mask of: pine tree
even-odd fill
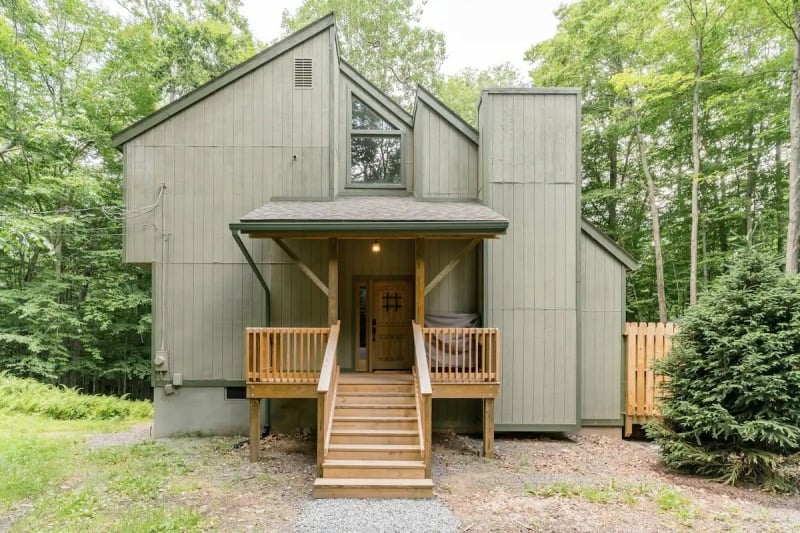
[[[741,481],[754,482],[769,490],[797,491],[800,459],[800,284],[797,277],[783,275],[774,260],[752,252],[745,252],[735,260],[728,273],[720,277],[710,290],[684,315],[673,351],[656,369],[670,377],[664,384],[662,410],[663,420],[648,427],[648,433],[659,444],[667,466],[679,471],[713,477],[719,481],[732,484]]]

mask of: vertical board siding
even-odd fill
[[[419,100],[415,113],[414,130],[415,166],[415,192],[419,197],[434,198],[456,198],[473,199],[478,197],[477,184],[477,146],[437,113]]]
[[[154,345],[158,348],[163,340],[170,357],[170,372],[183,374],[184,380],[243,380],[244,327],[264,325],[264,292],[231,236],[228,224],[275,197],[327,198],[330,192],[332,77],[331,29],[314,37],[126,143],[124,149],[126,218],[124,249],[126,262],[153,264],[153,319]],[[243,238],[271,289],[272,325],[319,326],[327,324],[327,299],[271,241]],[[321,279],[327,279],[327,248],[316,241],[286,241]],[[314,82],[312,90],[293,88],[294,58],[312,58]],[[167,186],[157,207],[145,212],[156,200],[161,182]]]
[[[577,128],[579,101],[574,93],[533,93],[483,93],[479,127],[481,136],[480,159],[484,202],[510,220],[508,233],[499,239],[488,241],[485,247],[486,282],[485,317],[487,325],[500,328],[502,339],[501,397],[496,404],[496,423],[505,428],[543,426],[575,426],[579,423],[578,314],[577,270],[578,266],[578,155]]]
[[[425,308],[426,312],[431,314],[444,313],[477,313],[477,294],[474,288],[478,287],[477,274],[477,250],[473,249],[461,259],[457,266],[444,277],[426,296]],[[466,240],[455,240],[433,239],[426,242],[425,273],[428,282],[448,265],[470,241]]]
[[[589,236],[581,234],[581,337],[582,416],[584,420],[622,421],[622,376],[624,360],[624,342],[623,333],[625,309],[624,295],[625,285],[625,267]]]

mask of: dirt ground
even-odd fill
[[[703,479],[672,474],[663,469],[656,447],[648,443],[596,436],[561,438],[536,437],[522,438],[501,437],[496,440],[496,459],[489,460],[478,457],[481,441],[451,434],[437,436],[433,450],[435,492],[462,521],[462,531],[654,531],[677,530],[724,531],[800,531],[800,495],[780,496],[765,493],[756,488],[729,487]]]
[[[497,436],[495,459],[480,458],[481,440],[453,434],[436,435],[433,450],[435,494],[460,520],[463,532],[588,531],[676,531],[694,529],[704,531],[800,531],[800,495],[782,496],[765,493],[755,488],[724,486],[707,480],[667,473],[660,462],[657,449],[650,443],[606,437],[583,436],[566,438]],[[162,486],[159,504],[190,510],[202,518],[199,530],[291,532],[304,504],[309,500],[315,473],[315,439],[310,436],[271,435],[261,441],[261,460],[254,465],[248,462],[248,447],[244,438],[195,437],[158,440],[177,465]],[[129,443],[118,435],[107,443],[105,434],[88,439],[91,447]],[[147,431],[136,429],[138,439],[148,439]]]

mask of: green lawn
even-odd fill
[[[177,532],[201,530],[207,525],[195,511],[167,501],[164,495],[180,493],[187,486],[186,475],[190,471],[181,454],[168,446],[150,441],[132,445],[120,445],[91,450],[85,443],[87,434],[116,432],[149,420],[141,416],[152,412],[148,404],[115,399],[81,396],[73,391],[43,386],[28,380],[20,380],[0,374],[0,523],[0,529],[10,526],[10,531],[97,532]]]

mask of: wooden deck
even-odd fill
[[[484,454],[492,457],[494,438],[494,400],[499,393],[499,331],[492,328],[423,328],[413,322],[414,363],[410,371],[342,373],[336,361],[340,325],[339,321],[329,328],[247,328],[245,345],[246,389],[250,404],[250,459],[258,461],[260,433],[260,401],[265,398],[317,398],[317,478],[313,492],[316,497],[432,497],[431,464],[432,420],[432,399],[437,398],[482,398],[484,403]]]

